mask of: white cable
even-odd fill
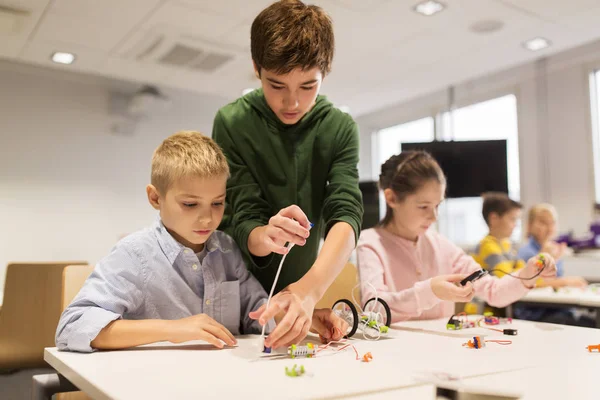
[[[365,326],[362,330],[363,338],[367,340],[378,340],[381,336],[381,332],[377,329],[372,328],[367,325],[372,319],[372,314],[376,314],[382,316],[382,324],[383,322],[383,316],[379,313],[372,312],[374,313],[368,312],[368,319]],[[354,292],[357,287],[361,286],[361,283],[359,283],[352,289],[351,294],[353,302],[357,307],[360,311],[359,316],[367,313],[360,305],[356,300]],[[364,282],[366,283],[362,283],[370,286],[374,292],[375,296],[373,305],[373,309],[377,308],[378,296],[378,292],[374,285],[369,282]],[[377,331],[377,336],[371,336],[365,332],[370,329]],[[374,319],[379,327],[379,322],[377,317]]]
[[[288,250],[286,254],[284,254],[281,260],[275,277],[268,298],[266,305],[265,312],[268,310],[271,298],[272,298],[274,290],[278,281],[279,275],[286,257],[294,246],[294,245],[295,244],[290,242],[287,247]],[[265,330],[267,325],[267,321],[265,321],[265,323],[262,328],[261,339],[264,348],[264,342]]]

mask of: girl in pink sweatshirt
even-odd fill
[[[371,285],[377,290],[377,295],[389,304],[392,314],[392,322],[414,319],[431,319],[451,316],[454,312],[454,302],[469,302],[475,294],[494,307],[503,307],[521,298],[535,283],[536,278],[527,279],[537,274],[536,258],[530,259],[525,267],[516,274],[523,279],[507,276],[499,279],[488,275],[463,287],[456,283],[480,268],[473,258],[430,227],[437,220],[438,206],[443,201],[446,185],[445,177],[439,165],[427,152],[409,151],[393,156],[382,165],[379,186],[383,190],[387,206],[386,215],[378,227],[363,231],[357,246],[358,267],[360,276],[363,303],[376,295]],[[541,277],[553,277],[556,272],[554,261],[548,254],[544,254],[546,267],[542,271]]]

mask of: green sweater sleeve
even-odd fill
[[[359,136],[358,125],[352,120],[347,128],[340,131],[335,141],[336,147],[328,177],[328,181],[323,208],[323,214],[326,226],[325,231],[326,235],[334,224],[341,221],[348,223],[353,228],[355,235],[355,245],[358,241],[364,210],[362,200],[362,194],[359,188],[358,182]]]
[[[268,202],[264,199],[259,186],[244,162],[220,111],[214,119],[212,138],[222,149],[228,161],[230,172],[230,177],[227,184],[227,204],[224,218],[220,228],[232,237],[239,246],[247,261],[253,263],[248,267],[262,267],[270,263],[272,255],[264,257],[253,257],[248,248],[248,238],[253,229],[267,224],[271,216]]]

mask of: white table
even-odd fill
[[[596,384],[600,367],[600,353],[589,353],[585,347],[590,344],[600,344],[600,333],[597,329],[583,328],[515,320],[511,327],[518,329],[518,336],[513,338],[513,345],[501,348],[506,354],[513,356],[513,370],[488,374],[483,372],[477,376],[457,376],[455,380],[439,380],[435,382],[437,386],[456,389],[471,393],[480,393],[512,395],[525,400],[568,399],[599,399],[599,391]],[[436,386],[431,384],[419,385],[357,397],[364,400],[376,400],[390,398],[408,398],[416,400],[433,400],[436,392]],[[478,334],[487,331],[479,328],[453,332],[443,330],[438,323],[431,321],[418,321],[399,324],[402,328],[433,335],[454,335],[461,336],[469,333]],[[480,363],[497,363],[497,356],[489,351],[495,344],[489,343],[486,348],[479,350],[465,350],[481,358]],[[469,354],[470,362],[474,358]]]
[[[594,285],[592,285],[586,289],[570,288],[561,288],[556,291],[550,287],[535,289],[531,290],[528,294],[514,304],[526,304],[530,306],[543,307],[580,307],[596,309],[596,327],[600,329],[600,288]]]
[[[580,253],[569,255],[562,258],[564,267],[564,272],[566,276],[581,276],[591,282],[600,282],[600,250],[587,250]]]
[[[406,389],[411,390],[437,382],[451,376],[464,381],[493,374],[507,373],[519,368],[538,368],[543,365],[566,359],[577,361],[582,354],[587,353],[583,346],[600,343],[600,334],[597,330],[518,321],[511,326],[520,330],[517,337],[504,336],[497,332],[479,328],[460,331],[445,331],[446,318],[441,320],[407,322],[393,325],[388,338],[374,342],[356,339],[352,340],[360,354],[370,351],[375,359],[369,363],[357,361],[352,350],[335,353],[326,349],[313,359],[265,358],[255,351],[259,341],[257,337],[241,337],[237,348],[218,350],[199,342],[174,345],[163,343],[128,350],[87,354],[60,352],[53,348],[45,350],[45,360],[60,373],[92,397],[102,399],[217,398],[224,399],[241,397],[246,398],[331,398],[343,396],[374,396]],[[490,337],[514,340],[511,346],[503,346],[491,343],[484,349],[476,350],[463,347],[462,343],[475,334],[484,334]],[[295,363],[305,365],[307,376],[292,378],[285,375],[284,368]],[[596,370],[600,370],[600,356],[595,359],[598,363]]]

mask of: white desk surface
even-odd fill
[[[478,393],[500,395],[510,395],[523,400],[573,399],[582,400],[597,400],[599,396],[597,387],[598,371],[600,367],[600,353],[588,353],[587,356],[576,361],[568,361],[564,364],[558,361],[549,366],[545,366],[508,372],[503,372],[465,379],[453,382],[439,382],[438,386],[451,388],[468,393]],[[436,387],[433,383],[355,397],[361,400],[377,400],[395,398],[418,400],[435,400]]]
[[[584,346],[600,343],[600,330],[517,321],[511,325],[519,330],[519,336],[510,337],[480,327],[461,331],[446,331],[445,326],[447,319],[429,321],[412,321],[393,325],[388,338],[374,342],[362,340],[358,334],[352,341],[361,355],[370,350],[374,358],[371,363],[356,362],[352,349],[337,353],[324,350],[317,357],[309,359],[268,359],[257,356],[256,348],[260,338],[248,336],[239,338],[239,347],[222,350],[216,350],[199,342],[176,345],[162,343],[128,350],[87,354],[60,352],[53,348],[45,350],[45,360],[59,372],[95,399],[107,399],[210,398],[228,399],[234,397],[333,398],[343,396],[378,396],[395,393],[400,389],[418,393],[426,393],[427,385],[449,376],[462,382],[472,379],[482,379],[490,374],[509,373],[518,369],[560,364],[562,369],[592,359]],[[472,336],[484,334],[489,338],[513,340],[513,344],[505,347],[491,342],[484,349],[476,350],[463,347],[462,343]],[[296,363],[305,366],[308,375],[296,378],[285,376],[284,368]],[[600,370],[600,356],[593,358],[595,371]]]
[[[591,281],[600,281],[600,250],[595,250],[593,251],[585,252],[574,255],[570,255],[563,257],[564,272],[566,276],[581,276]]]
[[[534,302],[543,303],[566,304],[570,304],[582,306],[596,307],[600,307],[600,288],[594,285],[593,285],[585,289],[571,288],[562,288],[556,291],[549,287],[545,288],[533,289],[525,296],[518,301],[522,302]]]

